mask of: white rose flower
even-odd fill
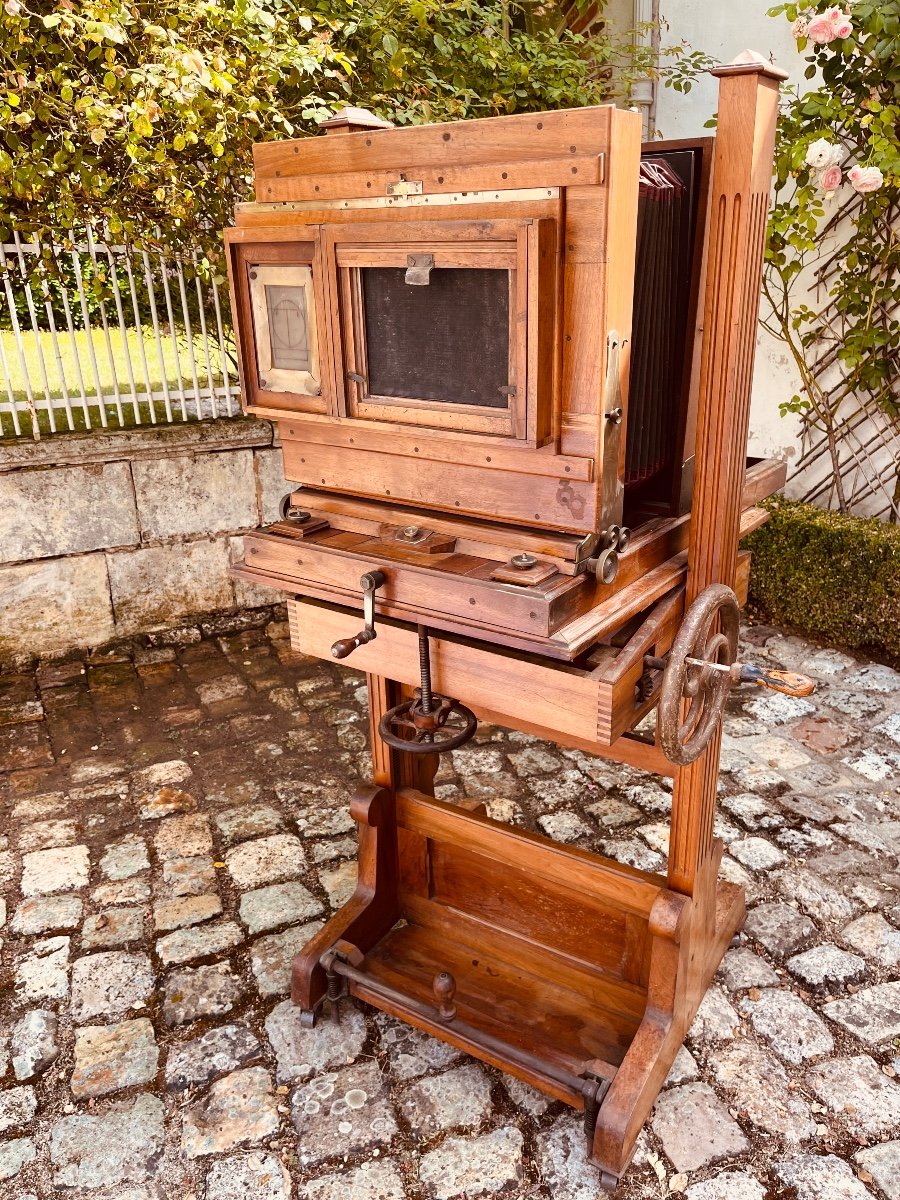
[[[839,162],[842,156],[842,151],[840,146],[830,142],[825,138],[820,138],[810,144],[806,152],[805,164],[817,170],[823,170]]]

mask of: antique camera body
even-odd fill
[[[287,478],[300,485],[293,506],[309,516],[249,537],[241,574],[280,586],[293,595],[359,607],[361,574],[378,567],[387,577],[374,597],[377,614],[578,665],[588,680],[597,673],[591,657],[669,589],[683,563],[645,585],[645,578],[686,549],[699,367],[697,327],[712,142],[647,148],[642,169],[638,114],[607,107],[389,130],[378,129],[256,147],[257,203],[241,207],[228,237],[245,409],[278,422]],[[609,697],[608,741],[631,729],[656,702],[658,678],[639,697],[629,679],[630,703]],[[744,508],[781,484],[783,467],[758,464],[745,493]],[[659,163],[680,183],[680,194],[652,187]],[[637,277],[639,352],[633,351],[632,308]],[[638,418],[628,419],[629,374],[634,376]],[[653,644],[661,655],[680,614]]]
[[[358,109],[326,121],[326,136],[256,147],[256,203],[241,205],[226,235],[245,410],[277,422],[289,481],[280,522],[248,536],[237,575],[288,594],[292,640],[300,653],[349,660],[368,674],[373,776],[350,804],[360,828],[360,886],[294,961],[293,996],[311,1022],[348,992],[499,1066],[583,1111],[591,1155],[613,1187],[721,956],[744,915],[742,889],[715,880],[720,850],[712,836],[722,704],[731,681],[790,686],[736,663],[738,599],[746,592],[748,557],[738,553],[739,537],[766,519],[756,503],[784,480],[780,463],[746,463],[751,367],[780,72],[751,55],[722,70],[718,138],[641,147],[639,115],[612,106],[395,129]],[[441,803],[432,794],[436,755],[469,739],[478,718],[549,738],[560,744],[675,777],[668,876],[642,872],[492,821],[477,802]],[[658,706],[655,734],[640,724]]]

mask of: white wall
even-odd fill
[[[806,64],[799,55],[787,20],[765,15],[773,0],[661,0],[661,18],[668,24],[661,37],[662,46],[687,42],[692,49],[701,50],[722,62],[729,62],[745,48],[765,54],[790,73],[790,82],[809,87],[802,75]],[[780,417],[779,405],[799,391],[799,379],[784,345],[760,330],[757,348],[751,420],[750,453],[760,455],[779,455],[791,460],[799,456],[799,426],[795,417]],[[656,108],[657,135],[667,138],[689,137],[704,134],[704,124],[716,111],[717,80],[703,76],[686,96],[659,84]]]

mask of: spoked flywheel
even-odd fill
[[[442,753],[461,746],[473,736],[477,727],[477,718],[469,708],[453,699],[433,693],[431,685],[430,659],[427,629],[418,626],[421,684],[412,698],[391,709],[382,716],[378,728],[379,735],[385,743],[395,749],[411,753]]]
[[[730,669],[737,659],[740,612],[736,596],[732,589],[721,583],[706,588],[689,607],[666,660],[660,695],[657,721],[660,743],[668,759],[678,765],[688,765],[701,755],[710,741],[721,719],[732,682]]]

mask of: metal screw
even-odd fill
[[[532,568],[537,564],[538,560],[535,555],[525,552],[513,556],[509,561],[509,565],[517,570],[526,570]]]

